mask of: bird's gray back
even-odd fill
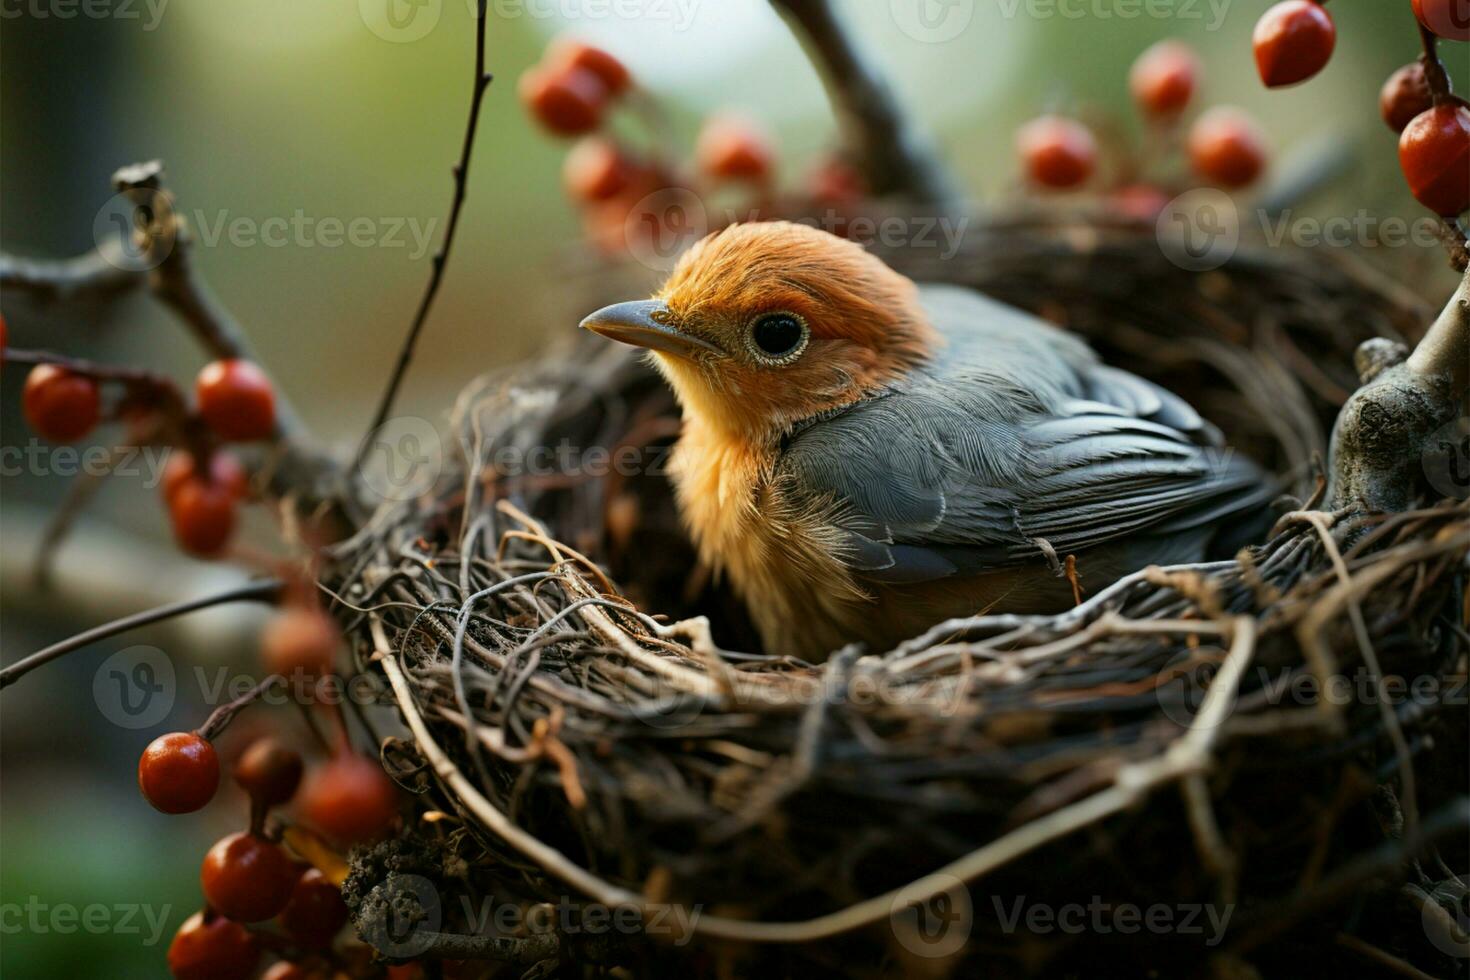
[[[1261,475],[1248,461],[1208,447],[1215,433],[1185,401],[1147,381],[1102,364],[1084,342],[1018,310],[955,287],[923,286],[923,302],[947,343],[935,360],[875,397],[798,429],[787,441],[778,470],[795,492],[833,505],[848,539],[848,564],[856,571],[887,581],[919,581],[1084,549],[1142,529],[1186,531],[1263,504],[1268,497]]]

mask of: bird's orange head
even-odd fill
[[[734,224],[701,240],[683,255],[668,281],[652,300],[615,304],[586,317],[581,326],[613,339],[649,349],[690,417],[737,437],[763,443],[781,435],[802,419],[858,401],[930,357],[941,342],[920,305],[916,285],[855,243],[806,226],[785,222]]]

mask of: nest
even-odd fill
[[[1150,228],[1033,214],[972,224],[962,255],[944,262],[923,251],[883,253],[914,279],[960,281],[1081,333],[1108,360],[1183,393],[1242,450],[1280,475],[1287,498],[1271,538],[1232,561],[1140,572],[1116,583],[1088,583],[1083,603],[1057,616],[988,615],[945,622],[891,650],[848,647],[818,665],[760,654],[741,606],[699,566],[678,522],[662,463],[677,432],[677,410],[664,386],[638,358],[600,343],[471,387],[455,406],[456,468],[431,494],[382,509],[323,572],[367,673],[382,676],[407,733],[385,744],[385,762],[418,797],[401,838],[358,855],[345,893],[369,939],[403,909],[392,882],[412,881],[423,928],[409,941],[377,945],[388,958],[469,957],[497,976],[506,962],[599,971],[879,975],[1024,975],[1255,974],[1389,965],[1444,975],[1463,962],[1455,912],[1466,864],[1466,570],[1470,509],[1450,499],[1398,514],[1316,511],[1327,432],[1355,385],[1353,350],[1369,337],[1412,339],[1430,317],[1420,303],[1337,258],[1243,250],[1212,272],[1186,272],[1162,257]],[[470,912],[485,902],[516,911],[494,937]]]

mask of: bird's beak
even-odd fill
[[[674,317],[663,303],[652,300],[619,303],[601,309],[582,320],[581,327],[619,342],[682,356],[692,356],[702,351],[719,353],[720,349],[712,343],[682,331],[675,324]]]

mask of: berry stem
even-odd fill
[[[238,712],[258,699],[277,680],[276,676],[272,675],[259,682],[250,690],[229,702],[216,708],[197,731],[199,735],[208,740],[212,740],[222,733]]]
[[[1452,84],[1447,71],[1438,53],[1438,37],[1420,23],[1418,27],[1423,48],[1421,60],[1425,70],[1425,77],[1431,92],[1432,102],[1436,105],[1449,101],[1462,101],[1455,98],[1452,92]]]

